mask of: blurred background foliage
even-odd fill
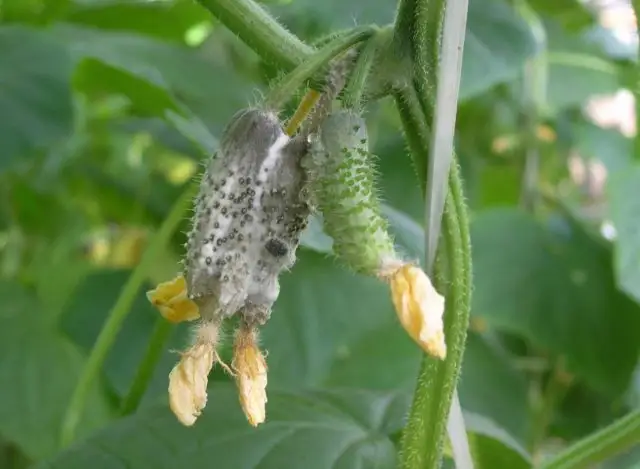
[[[400,328],[383,285],[345,272],[330,257],[331,244],[316,221],[310,225],[296,267],[283,278],[281,295],[263,337],[270,368],[268,424],[252,431],[241,416],[235,391],[222,372],[214,371],[208,408],[194,429],[181,428],[165,406],[167,375],[190,331],[183,326],[174,329],[141,407],[134,416],[119,420],[116,409],[130,385],[158,317],[141,291],[94,387],[77,443],[62,453],[58,443],[61,421],[77,378],[103,322],[145,246],[203,160],[216,148],[221,129],[236,110],[258,101],[275,72],[193,0],[0,0],[0,468],[36,467],[61,469],[174,468],[390,468],[419,367],[420,352]],[[625,2],[583,3],[577,0],[471,0],[456,141],[471,210],[474,271],[473,319],[459,387],[476,461],[480,468],[526,468],[640,405],[640,155],[634,153],[635,119],[630,91],[636,59],[635,20]],[[422,201],[393,106],[387,97],[367,109],[388,217],[398,242],[410,257],[423,255]],[[395,5],[392,0],[266,1],[266,7],[294,32],[308,41],[340,27],[392,21]],[[155,262],[147,287],[174,276],[185,236],[180,231]],[[607,469],[640,468],[640,446],[602,465]]]

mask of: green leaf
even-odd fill
[[[54,37],[46,32],[19,26],[0,27],[0,129],[0,140],[2,144],[2,156],[0,156],[0,170],[4,169],[20,157],[24,157],[37,150],[43,149],[58,142],[71,134],[73,127],[73,109],[70,85],[72,64],[64,45],[56,41]]]
[[[607,59],[603,54],[599,54],[585,39],[579,36],[570,36],[550,22],[547,26],[547,33],[548,49],[547,53],[548,69],[547,106],[554,111],[583,104],[592,96],[598,94],[608,94],[617,91],[621,86],[618,70],[613,62]]]
[[[583,382],[576,382],[567,389],[563,398],[556,407],[553,413],[553,419],[549,428],[548,435],[566,441],[571,441],[586,437],[594,431],[606,427],[625,415],[630,410],[621,400],[612,402],[611,397],[596,391]]]
[[[38,465],[38,469],[120,469],[147,469],[151,467],[176,467],[230,469],[244,468],[277,469],[288,467],[311,469],[392,469],[395,462],[395,448],[387,436],[401,428],[407,403],[403,396],[362,391],[332,391],[297,393],[276,390],[270,387],[267,409],[267,422],[256,429],[251,428],[240,411],[236,387],[230,384],[215,383],[210,389],[210,397],[207,407],[195,426],[191,428],[182,427],[164,404],[153,406],[115,424],[63,453],[49,462]]]
[[[395,243],[402,253],[411,257],[417,260],[422,260],[424,255],[425,241],[425,236],[423,228],[414,221],[413,219],[403,212],[398,210],[391,206],[386,204],[382,204],[382,212],[389,222],[389,229],[394,237]]]
[[[183,109],[184,116],[177,113],[171,110],[167,110],[165,114],[166,120],[171,123],[176,130],[181,134],[186,137],[192,142],[197,145],[202,155],[212,155],[218,147],[218,141],[209,131],[203,123],[198,117],[193,115],[188,110]]]
[[[2,5],[2,21],[7,24],[10,23],[21,23],[42,24],[46,23],[63,14],[70,0],[3,0]]]
[[[575,148],[582,158],[592,158],[601,161],[604,165],[609,173],[613,173],[619,171],[628,169],[633,160],[633,143],[632,139],[625,136],[615,129],[607,129],[588,122],[579,122],[574,125]]]
[[[98,271],[86,277],[76,290],[74,297],[63,314],[61,321],[61,328],[74,342],[87,351],[91,349],[110,310],[131,272],[124,270],[113,271]],[[130,313],[126,319],[118,336],[106,359],[104,367],[104,375],[117,394],[121,396],[127,392],[146,349],[148,339],[159,314],[146,298],[145,291],[153,287],[148,286],[143,290],[139,291]],[[148,390],[148,398],[154,398],[166,392],[168,374],[178,358],[171,350],[181,350],[186,342],[188,326],[183,325],[174,329],[171,337],[166,346]]]
[[[39,187],[30,176],[22,177],[13,174],[6,187],[9,191],[13,214],[13,221],[19,225],[25,232],[51,236],[62,233],[61,226],[69,214],[64,211],[60,200],[51,189]],[[48,213],[47,217],[43,217],[43,213]]]
[[[397,108],[391,98],[387,97],[380,101],[380,106],[377,112],[370,114],[366,120],[370,135],[370,147],[373,154],[377,157],[374,161],[378,174],[380,194],[383,201],[389,206],[407,215],[414,220],[422,220],[424,216],[424,200],[415,168],[408,154]]]
[[[527,58],[534,52],[534,43],[532,35],[526,23],[502,0],[483,0],[469,3],[468,18],[460,93],[460,99],[463,100],[479,94],[495,84],[509,80],[516,76]],[[351,27],[355,19],[360,24],[375,23],[383,25],[392,21],[395,13],[395,3],[387,1],[367,1],[347,2],[340,0],[317,2],[309,0],[297,0],[288,5],[271,9],[279,16],[283,16],[288,25],[293,26],[305,21],[324,25],[324,30]]]
[[[589,41],[590,45],[603,53],[609,58],[616,60],[624,61],[635,62],[637,57],[637,48],[633,42],[628,40],[615,29],[605,24],[597,24],[584,35]]]
[[[268,352],[269,382],[274,387],[300,388],[323,385],[389,390],[403,389],[406,395],[415,383],[420,355],[419,351],[398,323],[388,297],[388,287],[376,281],[350,275],[320,254],[303,251],[291,274],[283,278],[280,297],[263,334],[263,345]],[[523,439],[526,422],[526,389],[521,378],[503,358],[491,350],[479,337],[471,336],[465,357],[460,392],[465,409],[485,415],[513,434],[515,439]],[[65,314],[62,325],[66,333],[85,349],[90,348],[109,309],[125,280],[127,271],[98,272],[87,278],[77,291],[76,297]],[[120,396],[127,390],[140,360],[157,315],[141,292],[105,363],[105,375]],[[177,357],[168,350],[181,350],[188,341],[188,325],[176,329],[164,352],[147,395],[147,400],[166,393],[167,376]]]
[[[576,373],[600,391],[615,395],[622,393],[628,384],[635,365],[640,345],[640,308],[617,289],[612,271],[610,250],[601,242],[593,238],[574,222],[561,218],[551,218],[554,224],[546,226],[520,211],[505,209],[496,209],[480,213],[472,224],[472,234],[475,288],[472,309],[473,315],[483,317],[490,326],[520,334],[531,342],[565,358],[569,371]]]
[[[529,0],[528,4],[542,16],[551,18],[568,30],[581,30],[596,23],[596,15],[590,11],[586,5],[581,0],[567,0],[560,2],[553,0]]]
[[[482,336],[471,332],[467,338],[461,375],[458,386],[461,402],[464,410],[489,419],[501,428],[503,432],[509,436],[507,443],[516,442],[520,445],[525,443],[529,430],[528,384],[523,373],[515,369],[507,356],[502,352],[489,345]],[[496,465],[490,467],[512,467],[508,466]],[[472,425],[468,429],[475,431]]]
[[[70,396],[85,360],[77,348],[59,333],[46,310],[18,285],[0,284],[0,294],[4,301],[0,321],[0,379],[2,385],[2,398],[0,402],[0,435],[15,444],[26,454],[35,460],[53,455],[59,448],[59,434],[61,422]],[[106,421],[111,413],[104,393],[96,385],[92,390],[81,428],[83,435]]]
[[[602,469],[640,469],[640,445],[636,445],[635,447],[618,456],[607,461],[602,464]]]
[[[637,196],[637,191],[640,186],[640,165],[612,174],[607,183],[607,191],[609,195],[610,216],[616,230],[615,249],[615,266],[617,282],[621,289],[640,302],[640,200]]]
[[[479,187],[477,205],[480,208],[507,206],[516,206],[521,202],[522,171],[520,165],[516,164],[506,164],[500,165],[488,163],[482,164],[482,161],[478,166]]]
[[[394,391],[401,389],[408,401],[410,388],[415,384],[420,352],[399,324],[390,302],[387,286],[375,280],[351,275],[322,254],[301,250],[298,262],[290,274],[282,276],[280,297],[262,335],[263,347],[268,351],[269,383],[272,388],[302,389],[311,386],[343,386]],[[526,389],[521,378],[503,358],[489,348],[480,337],[471,337],[467,349],[461,384],[462,402],[466,409],[481,413],[513,433],[511,439],[522,440],[526,422]],[[103,272],[88,278],[84,286],[78,290],[78,298],[67,313],[64,322],[65,331],[86,348],[90,347],[110,305],[126,277],[124,272]],[[105,374],[120,394],[127,389],[153,325],[155,314],[141,293],[105,364]],[[177,358],[165,350],[146,399],[166,393],[167,374]],[[188,339],[181,328],[166,349],[182,349]],[[405,230],[420,238],[422,233],[416,224],[405,217],[404,223],[414,223]],[[212,384],[215,395],[218,384]],[[90,306],[92,314],[85,314]]]
[[[176,153],[196,159],[202,159],[201,146],[192,140],[192,135],[197,135],[199,131],[200,126],[199,122],[188,123],[185,129],[181,132],[176,129],[176,123],[168,123],[167,121],[157,117],[146,118],[136,117],[128,117],[114,121],[114,126],[117,131],[133,134],[143,133],[152,136],[155,142]],[[207,136],[207,140],[211,141],[214,136]],[[189,119],[184,116],[180,116],[182,120]],[[169,116],[167,111],[165,117]],[[193,125],[193,129],[189,128]]]
[[[104,31],[61,24],[53,29],[56,35],[66,42],[76,60],[92,59],[82,67],[79,82],[82,88],[89,92],[106,91],[124,93],[141,112],[155,116],[164,116],[167,110],[178,111],[181,103],[205,122],[213,134],[219,133],[232,115],[239,109],[246,106],[248,95],[251,89],[249,83],[233,72],[231,68],[193,49],[139,35],[124,32]],[[103,66],[95,67],[96,61]]]
[[[482,2],[469,2],[467,34],[466,32],[464,54],[459,100],[465,100],[477,95],[497,84],[515,78],[522,68],[525,62],[535,51],[535,42],[532,34],[527,24],[505,3],[499,0],[486,0]]]
[[[47,314],[53,317],[58,317],[69,299],[74,293],[76,287],[91,269],[88,260],[84,257],[81,249],[83,240],[81,236],[72,226],[67,225],[67,233],[54,239],[49,239],[37,245],[31,246],[32,258],[29,269],[34,281],[34,286],[39,300],[42,304],[47,305]],[[55,276],[51,276],[51,272],[56,272]]]
[[[301,245],[312,250],[329,254],[331,254],[333,241],[323,230],[323,221],[321,213],[310,217],[308,226],[302,234],[300,241]]]
[[[129,31],[155,37],[167,41],[184,42],[187,31],[196,24],[212,21],[211,15],[194,1],[182,0],[167,2],[144,2],[125,0],[111,1],[89,2],[77,3],[67,12],[66,21],[80,25],[108,30]]]
[[[395,319],[387,285],[377,280],[354,275],[339,267],[333,259],[329,259],[324,255],[309,251],[300,251],[298,261],[290,273],[281,276],[281,292],[270,320],[264,328],[264,345],[269,351],[270,380],[278,385],[292,387],[321,384],[330,372],[333,363],[338,357],[343,356],[346,348],[381,324],[389,324],[389,319]],[[401,331],[401,326],[397,323],[391,326]],[[408,337],[403,339],[410,342]]]
[[[503,429],[482,415],[465,412],[465,423],[470,434],[470,440],[474,461],[478,469],[508,468],[513,469],[528,469],[532,467],[531,459],[526,450]]]
[[[317,256],[309,254],[304,256],[292,273],[291,283],[283,283],[281,295],[288,299],[293,295],[300,300],[300,306],[284,307],[281,300],[277,303],[274,315],[286,310],[293,325],[284,325],[284,318],[276,324],[270,357],[278,356],[277,346],[284,344],[282,331],[303,330],[313,318],[325,318],[330,325],[353,317],[354,323],[318,338],[323,344],[333,339],[338,339],[327,376],[320,383],[335,386],[345,386],[381,389],[413,389],[419,365],[420,352],[399,325],[395,312],[383,295],[388,294],[388,287],[381,283],[371,284],[370,289],[365,282],[356,288],[356,279],[331,266]],[[478,335],[470,333],[467,343],[460,386],[461,401],[465,409],[491,418],[520,442],[524,442],[528,429],[527,384],[523,375],[513,368],[504,354],[491,347]],[[424,232],[418,224],[401,212],[385,204],[382,211],[388,218],[397,240],[409,255],[422,258],[424,246]],[[369,316],[365,330],[349,339],[346,335],[351,326],[357,332],[359,314]],[[318,270],[326,280],[315,279],[309,274],[312,256],[318,258]],[[297,364],[292,353],[288,359],[282,358],[282,367],[288,360],[294,372],[309,368],[302,363]],[[344,296],[344,304],[321,306],[326,298],[336,298],[338,292]],[[311,349],[306,356],[311,357],[320,355]],[[313,284],[313,294],[304,288]],[[318,319],[314,319],[313,328],[319,327]],[[303,337],[311,335],[303,331]],[[345,296],[344,291],[352,293]]]

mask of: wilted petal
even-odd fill
[[[180,362],[174,367],[169,376],[169,398],[170,408],[182,424],[189,426],[193,425],[207,403],[207,392],[208,376],[214,364],[214,359],[217,358],[216,347],[218,331],[217,325],[209,323],[201,326],[195,344],[182,354]]]
[[[147,292],[147,297],[152,304],[157,307],[164,318],[171,322],[176,323],[195,320],[200,317],[198,307],[193,301],[188,299],[186,281],[182,274],[170,281],[161,283],[153,290]]]
[[[406,263],[390,276],[393,303],[401,323],[410,336],[419,344],[424,351],[431,355],[441,359],[446,358],[446,347],[443,329],[444,297],[436,291],[429,278],[420,268]]]
[[[240,403],[249,422],[254,427],[265,421],[266,415],[265,409],[267,400],[266,390],[267,382],[267,367],[265,359],[257,344],[257,333],[255,329],[243,326],[238,330],[234,345],[234,357],[232,365],[236,374],[236,379],[239,391]]]

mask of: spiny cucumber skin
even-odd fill
[[[316,202],[322,211],[327,234],[333,238],[333,250],[337,258],[355,272],[367,275],[376,275],[380,270],[383,262],[396,257],[393,240],[388,232],[387,222],[382,215],[375,185],[375,172],[371,155],[368,148],[368,138],[365,120],[361,116],[350,110],[341,110],[328,116],[321,125],[317,133],[311,140],[311,149],[306,165],[310,173],[311,189]]]
[[[303,140],[290,138],[285,135],[276,114],[257,109],[249,109],[237,112],[223,133],[219,151],[210,160],[202,177],[199,194],[195,200],[192,228],[188,238],[184,272],[189,295],[198,305],[203,319],[219,321],[240,311],[245,321],[263,323],[268,319],[272,305],[279,293],[278,275],[293,265],[300,235],[306,226],[310,210],[305,194],[306,174],[299,164],[309,145]]]

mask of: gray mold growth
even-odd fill
[[[202,318],[206,320],[221,320],[240,311],[245,321],[261,324],[265,322],[279,293],[278,275],[294,264],[300,235],[306,226],[310,210],[305,187],[306,181],[300,162],[307,151],[307,140],[285,136],[276,114],[256,109],[249,109],[238,112],[224,131],[219,151],[211,158],[203,175],[199,194],[196,199],[193,226],[188,238],[185,271],[189,295],[198,304]]]

